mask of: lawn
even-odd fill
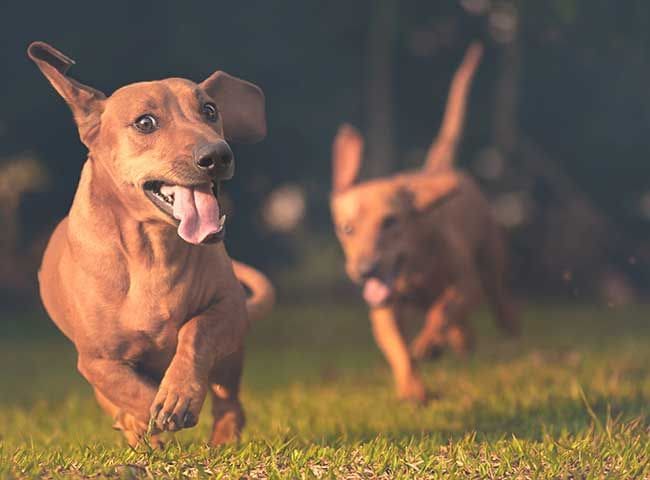
[[[87,383],[76,373],[74,350],[40,313],[2,314],[0,348],[0,478],[167,478],[650,478],[650,321],[650,307],[610,308],[534,306],[524,311],[524,335],[518,342],[501,339],[485,313],[475,315],[474,323],[479,331],[477,352],[464,360],[451,355],[423,366],[425,380],[437,398],[424,408],[397,402],[393,394],[390,372],[373,343],[364,310],[360,307],[331,306],[279,307],[273,317],[255,324],[249,338],[243,397],[249,421],[240,445],[215,449],[205,446],[210,426],[207,408],[197,427],[177,435],[163,452],[128,448],[96,404]]]

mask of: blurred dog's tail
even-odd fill
[[[460,137],[463,129],[466,110],[467,99],[472,80],[479,64],[483,53],[483,45],[478,42],[474,42],[468,48],[461,64],[454,75],[450,88],[443,120],[438,135],[429,149],[424,167],[428,171],[435,171],[452,167]]]
[[[233,260],[232,262],[235,275],[240,282],[245,286],[248,294],[246,304],[250,320],[255,321],[265,317],[271,310],[275,302],[275,290],[268,278],[263,274],[257,270],[245,264]]]

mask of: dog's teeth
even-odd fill
[[[219,222],[219,226],[222,227],[223,227],[226,221],[226,215],[224,214],[220,217]]]
[[[160,192],[154,192],[156,196],[157,196],[165,202],[173,206],[174,198],[175,197],[166,195],[164,193]]]

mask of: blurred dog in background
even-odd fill
[[[499,228],[491,214],[490,205],[475,182],[467,175],[455,169],[453,164],[464,121],[468,91],[482,55],[482,45],[472,44],[452,82],[441,130],[430,148],[423,168],[361,183],[357,179],[362,160],[364,140],[356,129],[348,125],[341,126],[333,142],[333,188],[330,204],[337,235],[346,256],[346,269],[349,277],[363,287],[363,297],[369,306],[374,337],[392,368],[399,398],[424,402],[428,394],[415,368],[413,360],[437,355],[447,346],[458,352],[467,352],[474,342],[467,315],[480,303],[483,292],[487,293],[499,326],[511,334],[518,333],[519,325],[505,284],[506,248]],[[408,347],[404,337],[402,321],[406,310],[414,307],[426,312],[423,326]]]

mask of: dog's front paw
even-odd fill
[[[179,381],[168,381],[165,377],[151,406],[151,421],[160,431],[175,431],[194,426],[198,421],[199,414],[207,393],[207,387],[201,382],[186,378]]]
[[[414,377],[402,384],[398,386],[398,398],[401,400],[414,403],[418,405],[424,405],[429,401],[430,397],[422,381],[418,377]]]

